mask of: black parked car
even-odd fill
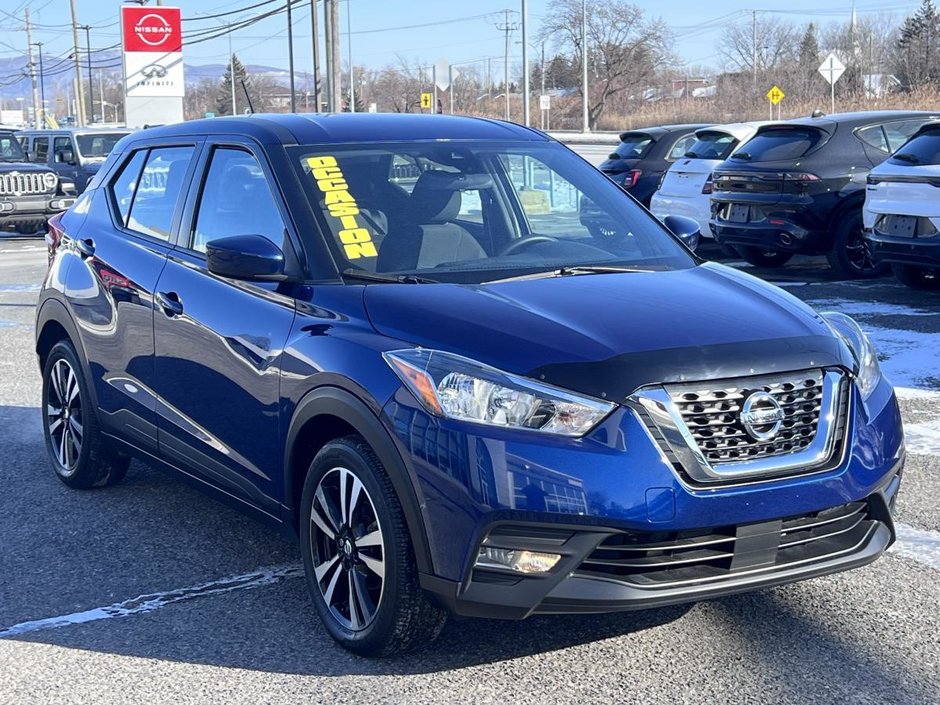
[[[17,136],[32,162],[46,164],[60,176],[73,181],[79,194],[83,192],[88,182],[98,170],[119,140],[131,131],[123,129],[89,128],[83,129],[38,130],[20,131]]]
[[[838,114],[806,118],[765,126],[746,144],[715,170],[712,203],[712,227],[720,244],[733,247],[749,262],[762,266],[781,266],[795,254],[826,254],[832,269],[844,277],[869,277],[883,274],[888,266],[875,264],[863,235],[862,218],[867,172],[883,161],[933,116],[921,111],[882,111]]]
[[[697,124],[681,124],[646,128],[624,132],[620,136],[621,145],[600,165],[599,169],[633,195],[636,199],[647,207],[664,174],[674,162],[684,156],[695,140],[695,131],[709,125]]]
[[[65,210],[74,203],[75,193],[74,185],[70,180],[58,177],[54,171],[41,165],[30,164],[13,130],[0,130],[0,234],[9,233],[20,235],[29,235],[45,231],[47,222],[50,217]]]

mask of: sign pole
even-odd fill
[[[833,77],[834,72],[832,65],[832,61],[830,58],[830,78],[831,100],[831,107],[830,114],[835,114],[835,103],[834,90],[835,80]]]

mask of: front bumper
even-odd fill
[[[630,409],[619,407],[590,436],[576,440],[537,437],[443,420],[426,414],[402,388],[385,406],[383,415],[411,467],[427,531],[433,574],[423,575],[421,584],[456,614],[519,618],[535,613],[616,611],[698,600],[850,569],[874,560],[894,540],[889,509],[899,485],[904,456],[900,414],[890,385],[884,380],[864,403],[853,388],[842,459],[837,466],[806,474],[709,487],[689,483],[654,444],[643,421]],[[821,532],[811,543],[821,551],[804,555],[782,550],[789,522],[854,506],[853,525],[844,533],[845,545]],[[498,548],[549,552],[563,556],[549,574],[530,576],[474,567],[484,541]],[[688,543],[697,560],[691,572],[670,564],[660,576],[645,581],[628,571],[617,573],[623,541],[643,552],[640,563],[669,563],[658,550],[675,541]],[[614,569],[592,564],[598,551],[614,556]],[[701,543],[702,537],[714,537],[716,544]]]
[[[0,196],[0,234],[5,233],[31,234],[44,231],[47,222],[50,217],[67,209],[74,203],[75,197],[71,195],[45,194],[24,196]]]

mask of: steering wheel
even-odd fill
[[[541,235],[537,235],[518,239],[513,241],[499,252],[497,256],[505,256],[514,254],[529,247],[531,245],[543,242],[558,242],[558,238]]]

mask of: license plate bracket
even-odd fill
[[[893,237],[912,238],[916,237],[917,218],[912,216],[894,215],[888,215],[883,218],[878,229],[888,236]]]
[[[749,206],[741,204],[731,204],[729,211],[729,220],[732,222],[744,223],[748,222],[750,209]]]

